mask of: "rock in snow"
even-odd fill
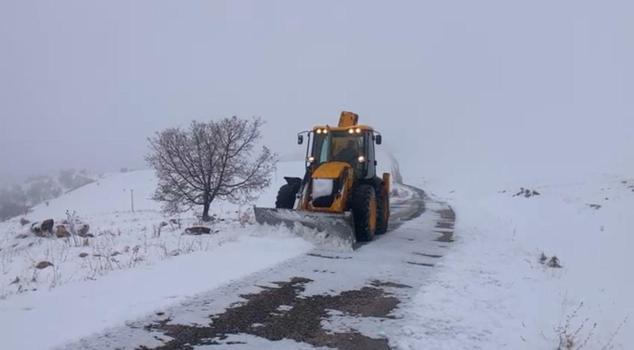
[[[201,226],[192,226],[194,227],[187,228],[185,231],[186,234],[194,235],[209,234],[211,233],[211,229],[207,227]]]
[[[70,237],[71,235],[66,228],[66,226],[64,225],[58,225],[56,228],[55,232],[55,236],[58,238],[63,238]]]
[[[54,266],[51,262],[47,261],[41,261],[35,265],[35,268],[40,269],[44,269],[48,267]]]

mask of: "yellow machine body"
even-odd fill
[[[375,131],[372,127],[366,125],[362,125],[358,123],[358,115],[352,112],[347,112],[345,111],[341,113],[338,125],[336,126],[322,125],[318,125],[313,127],[313,131],[316,132],[317,130],[340,131],[347,131],[351,129],[355,130],[358,129],[361,131]]]
[[[334,199],[332,203],[329,207],[318,207],[313,205],[310,193],[313,193],[309,188],[301,198],[297,209],[319,212],[334,213],[343,213],[348,209],[347,205],[351,189],[354,183],[353,170],[349,163],[341,162],[331,162],[320,165],[311,175],[312,180],[319,179],[324,179],[343,182],[338,193],[334,194]]]
[[[329,233],[353,245],[358,240],[371,240],[377,234],[386,232],[390,213],[389,201],[391,178],[389,173],[384,173],[381,178],[377,176],[374,143],[380,144],[381,137],[372,127],[358,124],[359,118],[357,114],[343,111],[336,126],[316,126],[307,134],[314,136],[315,145],[320,141],[318,150],[325,149],[324,153],[313,150],[307,160],[307,166],[304,178],[287,178],[288,183],[280,189],[275,209],[255,208],[256,218],[259,223],[274,224],[282,223],[290,227],[300,224],[316,230]],[[344,150],[351,140],[356,140],[365,147],[362,152],[353,158],[342,161],[332,155]],[[315,189],[316,183],[329,185],[326,195]],[[303,138],[299,137],[299,143],[303,143]]]

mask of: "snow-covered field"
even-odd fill
[[[22,225],[19,217],[0,224],[0,328],[2,332],[1,349],[44,349],[118,324],[262,269],[308,251],[313,246],[282,228],[270,229],[264,234],[252,224],[251,203],[243,206],[222,202],[214,203],[213,212],[217,219],[211,226],[212,233],[195,236],[182,234],[186,228],[198,223],[194,212],[168,217],[160,209],[160,204],[150,199],[157,182],[151,170],[125,173],[109,174],[104,178],[35,208],[26,218],[31,222],[54,219],[57,225],[67,218],[66,211],[75,212],[81,221],[90,225],[89,236],[84,238],[36,237],[30,230],[30,224]],[[280,163],[272,186],[260,196],[258,205],[271,206],[284,175],[302,173],[301,162]],[[35,267],[42,262],[53,264],[42,269]],[[134,194],[134,212],[131,211],[131,189]],[[38,337],[32,337],[32,329],[38,329]]]
[[[488,177],[448,178],[437,181],[419,181],[421,186],[435,193],[453,205],[457,213],[456,244],[438,265],[442,268],[424,286],[409,309],[409,324],[395,342],[399,349],[609,349],[630,349],[634,343],[634,276],[631,272],[634,218],[634,179],[608,175],[580,176],[538,181],[513,180],[509,181],[482,180]]]
[[[634,342],[634,274],[630,272],[634,199],[634,178],[611,175],[584,175],[537,180],[529,175],[506,179],[477,175],[448,177],[437,180],[427,179],[421,171],[406,176],[406,181],[451,204],[457,213],[454,242],[428,275],[414,298],[400,306],[398,334],[389,333],[390,346],[397,349],[628,349]],[[43,349],[75,340],[151,313],[306,253],[313,245],[282,228],[266,229],[252,225],[250,204],[215,203],[213,212],[217,218],[209,235],[182,235],[185,228],[198,223],[193,212],[170,217],[160,212],[160,204],[150,200],[156,181],[151,171],[138,171],[111,175],[35,208],[26,218],[32,222],[52,218],[59,222],[66,218],[66,211],[75,211],[81,221],[89,224],[91,237],[82,240],[35,237],[18,218],[0,224],[0,321],[1,349]],[[263,193],[257,204],[270,207],[285,175],[302,175],[302,162],[284,162],[280,164],[271,188]],[[38,270],[37,263],[47,261],[53,265]],[[131,188],[134,192],[135,212],[131,212]],[[392,166],[386,156],[382,155],[386,170]]]

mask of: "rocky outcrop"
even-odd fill
[[[40,237],[44,237],[52,235],[53,233],[54,220],[52,219],[47,219],[40,223],[41,222],[34,222],[31,226],[31,232],[36,235]]]
[[[58,238],[66,238],[71,236],[70,232],[67,229],[65,225],[58,225],[56,228],[55,232],[55,236]]]
[[[43,221],[40,227],[42,232],[47,232],[51,234],[53,233],[54,221],[53,219],[48,219]]]

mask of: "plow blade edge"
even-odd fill
[[[281,224],[295,230],[297,224],[317,231],[325,234],[326,239],[333,238],[352,248],[356,241],[352,219],[350,213],[342,214],[338,214],[311,212],[288,209],[284,209],[264,208],[254,207],[256,221],[261,224],[266,224],[275,226]]]

